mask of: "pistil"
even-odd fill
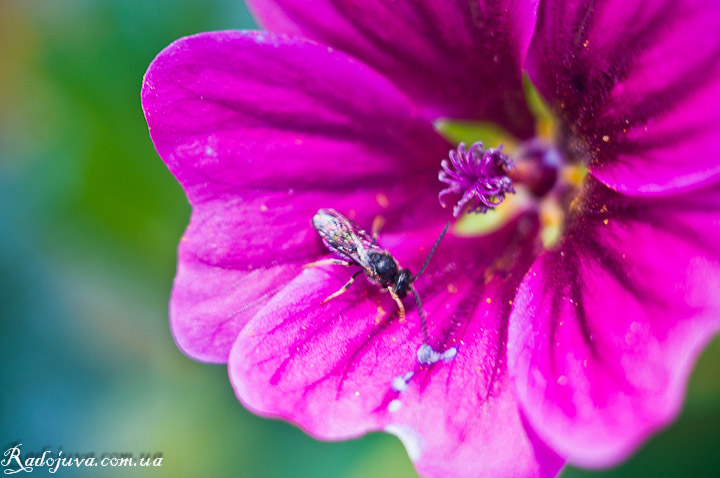
[[[544,198],[555,186],[558,179],[558,172],[561,165],[561,155],[556,149],[537,139],[533,139],[522,144],[515,155],[515,167],[508,173],[514,184],[523,184],[536,198]]]

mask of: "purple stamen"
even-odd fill
[[[444,199],[447,194],[456,194],[462,196],[453,210],[453,215],[458,218],[465,206],[472,201],[468,211],[475,213],[484,213],[496,207],[504,201],[506,193],[515,193],[512,183],[508,173],[515,165],[507,155],[502,152],[502,144],[497,148],[490,148],[484,151],[482,142],[475,142],[468,151],[463,143],[458,144],[457,151],[451,150],[449,154],[449,162],[446,158],[440,163],[443,170],[439,172],[439,180],[448,186],[439,193],[438,199],[443,207],[447,206]]]

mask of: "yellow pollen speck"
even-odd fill
[[[609,135],[604,135],[602,138],[603,141],[607,143],[608,141],[609,143],[610,139]]]
[[[574,197],[570,204],[569,209],[571,211],[578,211],[582,205],[582,200],[580,196],[579,195]]]
[[[462,340],[460,340],[460,344],[463,345],[464,345],[464,341]]]
[[[264,204],[261,204],[260,207],[260,211],[262,212],[266,212],[268,211],[268,207]]]
[[[396,338],[394,336],[392,339],[393,342],[396,342]]]
[[[458,289],[456,285],[452,283],[450,283],[447,285],[447,289],[449,293],[454,294],[458,292]]]
[[[389,207],[389,200],[387,196],[385,194],[381,193],[377,193],[376,197],[376,201],[380,207],[385,208]]]
[[[508,301],[509,305],[512,305],[514,303],[512,302],[514,301],[510,300]]]
[[[378,305],[375,318],[375,325],[379,325],[381,322],[382,318],[386,315],[385,312],[384,308],[380,305]]]
[[[587,48],[589,44],[589,40],[585,40],[585,42],[583,44],[584,47]]]
[[[603,222],[605,225],[608,225],[609,221],[609,219],[604,219]]]
[[[305,326],[303,326],[305,325],[301,326],[302,330],[307,330]]]
[[[188,241],[188,238],[186,236],[182,236],[180,240],[182,242]]]
[[[491,298],[487,297],[489,298],[486,298],[486,303],[490,304],[492,302]]]

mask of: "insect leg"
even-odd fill
[[[405,315],[406,315],[404,306],[401,300],[395,292],[390,288],[387,288],[388,291],[397,304],[399,309],[399,320],[401,323],[405,323]]]
[[[313,262],[303,265],[303,268],[316,267],[327,265],[336,265],[351,266],[356,264],[354,263],[338,259],[324,259],[317,261]]]
[[[323,305],[329,301],[337,297],[347,291],[355,280],[358,275],[364,271],[361,269],[356,272],[352,275],[350,279],[344,286],[334,293],[329,296],[320,303]]]

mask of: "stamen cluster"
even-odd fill
[[[514,166],[512,160],[502,152],[502,144],[497,148],[490,148],[484,151],[482,142],[476,142],[467,150],[463,142],[459,144],[456,150],[449,151],[449,160],[445,159],[441,163],[442,171],[439,172],[439,180],[448,186],[439,193],[439,199],[442,206],[446,207],[445,199],[446,195],[457,194],[462,196],[452,211],[455,217],[459,217],[465,207],[469,202],[468,212],[483,213],[498,206],[504,201],[506,193],[515,193],[512,183],[508,173]]]

